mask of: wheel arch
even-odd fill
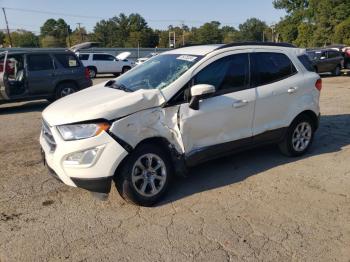
[[[183,155],[177,151],[174,145],[172,145],[169,140],[163,137],[157,136],[155,137],[150,137],[145,139],[141,141],[133,148],[127,153],[130,153],[126,156],[124,158],[118,166],[115,171],[114,176],[116,177],[120,172],[120,171],[132,152],[137,148],[141,146],[141,145],[148,144],[160,147],[166,152],[167,156],[171,159],[172,167],[175,172],[176,175],[182,176],[186,176],[187,172]]]
[[[300,113],[295,117],[291,123],[291,124],[297,119],[300,117],[305,115],[311,119],[314,126],[315,130],[317,130],[319,126],[319,117],[314,111],[310,110],[306,110]]]
[[[79,90],[79,86],[77,82],[75,80],[71,79],[63,79],[65,80],[61,80],[56,83],[55,87],[54,91],[55,89],[55,93],[56,92],[60,85],[63,84],[70,83],[74,84],[77,89],[78,90]]]

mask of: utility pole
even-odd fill
[[[79,32],[80,34],[81,42],[83,42],[83,38],[81,30],[81,23],[79,23],[81,22],[77,23]]]
[[[70,30],[68,29],[70,29],[68,25],[67,26],[66,28],[67,32],[68,40],[68,44],[69,46],[67,47],[71,47],[71,41],[70,34]]]
[[[5,8],[2,8],[4,15],[6,25],[8,37],[9,39],[10,45],[12,48],[12,41],[9,28],[8,23],[7,17],[6,15]]]
[[[182,46],[185,46],[185,32],[184,28],[185,26],[185,22],[183,21],[181,21],[182,33]]]

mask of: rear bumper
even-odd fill
[[[91,79],[84,79],[84,80],[80,82],[80,89],[84,89],[89,87],[93,85],[93,83]]]

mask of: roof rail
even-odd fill
[[[295,48],[297,47],[292,44],[288,43],[284,43],[266,42],[236,42],[227,44],[221,46],[216,49],[217,50],[230,47],[243,46],[268,46],[285,47]]]

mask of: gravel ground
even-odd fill
[[[276,147],[267,147],[232,156],[202,165],[192,170],[189,177],[177,179],[164,201],[154,208],[141,208],[125,203],[114,188],[107,201],[96,200],[86,191],[66,186],[49,177],[40,160],[38,137],[40,130],[41,111],[47,106],[47,102],[32,102],[0,106],[0,261],[218,261],[350,261],[350,77],[345,76],[336,78],[325,78],[321,101],[322,114],[321,125],[310,153],[304,157],[292,159],[280,155]]]

